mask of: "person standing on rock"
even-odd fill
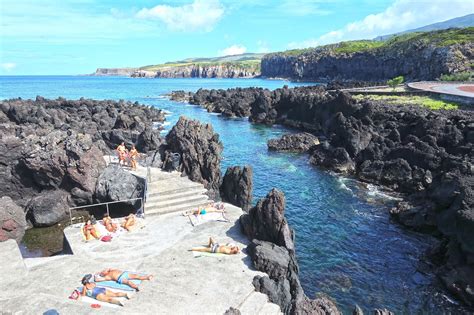
[[[137,166],[137,160],[136,160],[138,157],[138,152],[135,147],[133,144],[129,153],[129,155],[131,162],[131,166],[132,170],[136,170]]]
[[[119,161],[119,165],[123,166],[125,163],[126,158],[127,154],[127,150],[123,141],[116,149],[116,150],[118,154]]]

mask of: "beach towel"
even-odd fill
[[[98,287],[102,287],[124,291],[135,291],[134,289],[129,286],[125,284],[121,284],[115,281],[98,281],[96,282],[95,282]],[[140,285],[142,281],[140,280],[129,280],[138,286]]]
[[[223,213],[211,212],[212,213],[208,213],[201,215],[192,215],[188,216],[191,225],[196,226],[206,222],[214,221],[221,222],[230,222],[224,217]]]
[[[205,257],[221,258],[229,256],[236,256],[234,255],[230,255],[219,253],[200,252],[197,251],[192,251],[194,258]]]
[[[121,306],[101,301],[95,299],[87,296],[80,296],[78,300],[82,302],[90,305],[95,304],[100,304],[98,305],[114,308],[120,308]],[[106,288],[114,292],[120,292],[127,293],[126,291],[112,288]],[[116,297],[114,298],[123,302],[127,301],[127,297]],[[77,292],[82,292],[83,287],[81,286],[76,288]]]

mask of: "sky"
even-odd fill
[[[366,39],[414,28],[468,14],[474,13],[474,2],[470,0],[245,0],[135,0],[131,1],[111,0],[0,0],[0,75],[39,75],[84,74],[93,73],[96,68],[135,67],[172,61],[193,57],[210,57],[251,52],[262,53],[314,46],[346,40]]]

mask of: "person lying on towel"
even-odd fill
[[[103,225],[105,226],[106,230],[113,233],[114,232],[116,232],[118,227],[117,224],[113,223],[111,218],[107,213],[103,218]]]
[[[124,218],[124,221],[121,226],[125,229],[130,232],[131,231],[135,228],[136,220],[136,218],[134,214],[129,214],[128,216]]]
[[[140,275],[123,271],[116,269],[109,268],[104,270],[100,272],[98,278],[96,275],[95,280],[96,282],[105,281],[115,281],[120,284],[124,284],[129,286],[139,292],[138,286],[130,280],[150,280],[154,277],[151,275]]]
[[[231,243],[229,243],[225,245],[221,245],[215,241],[211,236],[207,247],[195,247],[190,250],[192,251],[203,252],[214,253],[218,253],[230,255],[236,254],[240,252],[240,248],[236,245]]]
[[[81,281],[82,285],[83,283],[83,288],[81,294],[83,296],[87,296],[96,300],[113,304],[121,306],[124,306],[123,302],[114,297],[125,297],[130,300],[130,296],[128,293],[118,292],[114,292],[105,288],[97,287],[94,282],[92,282],[93,278],[92,274],[86,274]]]
[[[82,229],[83,234],[87,242],[88,241],[94,239],[100,239],[99,234],[96,229],[94,225],[92,224],[91,219],[88,219]]]
[[[183,216],[199,215],[203,215],[207,213],[225,213],[225,210],[221,210],[216,208],[211,205],[213,204],[210,204],[205,207],[198,207],[198,209],[196,210],[192,210],[183,212]]]

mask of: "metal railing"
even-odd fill
[[[151,181],[151,171],[150,166],[147,166],[147,173],[145,179],[144,196],[144,202],[146,203],[148,195],[148,183],[152,182]]]
[[[148,195],[148,184],[152,179],[151,173],[151,169],[149,165],[146,166],[147,169],[146,176],[144,177],[137,174],[133,174],[136,176],[144,179],[145,184],[144,187],[144,192],[143,197],[133,198],[115,201],[99,203],[84,205],[83,206],[71,207],[68,210],[70,219],[70,223],[73,224],[72,210],[75,210],[95,207],[102,206],[106,205],[107,215],[110,215],[110,211],[109,206],[111,204],[121,203],[133,201],[140,200],[140,207],[135,214],[145,217],[145,205]],[[111,155],[108,155],[109,164],[115,163],[115,158]],[[117,161],[118,163],[118,158]]]
[[[101,206],[105,205],[107,210],[107,215],[110,215],[109,206],[111,204],[122,203],[132,201],[140,200],[140,207],[136,213],[138,214],[141,212],[142,215],[145,216],[144,204],[144,200],[140,197],[141,198],[135,198],[127,199],[116,201],[106,202],[93,204],[69,208],[68,210],[70,218],[70,224],[72,225],[73,223],[72,210],[76,210],[81,209],[94,207]]]

